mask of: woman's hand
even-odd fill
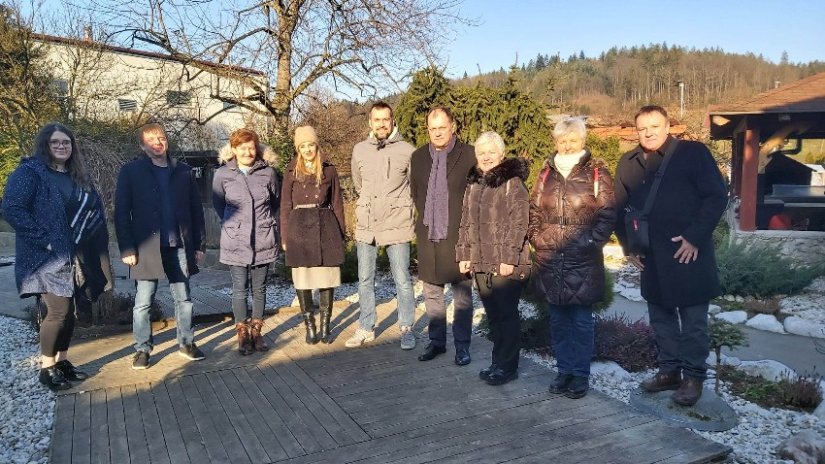
[[[509,276],[513,274],[515,266],[509,264],[501,263],[499,267],[499,274],[502,276]]]
[[[129,266],[133,266],[137,264],[138,260],[137,255],[132,255],[124,256],[122,259],[123,263],[124,263]]]
[[[466,273],[470,272],[470,266],[471,262],[469,261],[460,261],[459,264],[459,269],[461,273]]]

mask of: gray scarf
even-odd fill
[[[423,224],[428,227],[428,240],[435,242],[447,239],[449,220],[449,193],[447,177],[447,170],[448,154],[454,149],[457,137],[453,136],[444,150],[436,150],[431,142],[428,146],[432,160],[432,165],[429,178],[423,218]]]

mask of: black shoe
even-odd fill
[[[492,363],[488,368],[482,369],[479,373],[479,378],[482,380],[487,381],[491,373],[497,369],[495,363]]]
[[[71,388],[72,386],[64,376],[60,369],[55,365],[47,368],[41,368],[39,375],[39,381],[48,388],[53,391],[65,390]]]
[[[180,355],[190,360],[196,361],[204,359],[205,357],[204,353],[198,348],[194,342],[187,345],[181,345],[178,352]]]
[[[86,380],[89,376],[88,374],[76,368],[69,360],[63,360],[56,363],[55,366],[61,371],[63,375],[67,380],[74,381],[81,381]]]
[[[471,358],[469,348],[457,348],[454,361],[456,365],[461,366],[467,365],[471,363]]]
[[[150,364],[150,356],[148,352],[144,351],[139,351],[134,355],[132,365],[132,369],[137,370],[144,370],[148,368]]]
[[[429,361],[433,359],[437,356],[446,352],[446,348],[442,346],[436,346],[431,343],[427,346],[422,354],[418,358],[419,361]]]
[[[589,382],[587,377],[574,376],[569,385],[567,391],[563,393],[567,398],[578,399],[584,397],[587,393],[589,389]]]
[[[500,369],[496,369],[496,370],[490,373],[486,381],[488,385],[495,386],[502,385],[507,383],[518,378],[518,374],[517,369],[512,371],[506,372]]]
[[[573,374],[565,374],[559,373],[556,377],[551,383],[549,387],[550,393],[557,394],[564,394],[567,390],[570,383],[573,379]]]

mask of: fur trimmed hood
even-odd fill
[[[270,146],[260,143],[258,145],[258,152],[262,153],[261,157],[269,166],[277,166],[278,162],[278,155]],[[235,158],[231,151],[231,147],[229,143],[226,143],[218,152],[219,163],[224,164]]]
[[[468,174],[468,184],[480,183],[494,188],[504,184],[509,180],[516,177],[520,178],[522,181],[526,181],[529,176],[530,169],[527,160],[520,158],[504,158],[503,162],[486,173],[483,173],[478,167],[474,167]]]

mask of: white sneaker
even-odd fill
[[[345,342],[345,346],[351,348],[358,347],[375,339],[375,335],[373,331],[363,329],[359,327],[355,331],[354,335]]]
[[[415,335],[410,327],[403,327],[401,330],[400,345],[402,350],[411,350],[415,348],[416,344],[416,339]]]

